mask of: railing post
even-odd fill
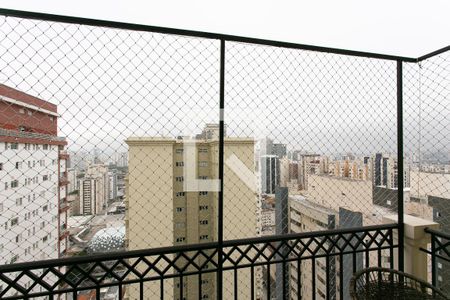
[[[397,64],[397,155],[398,177],[398,199],[397,203],[398,225],[399,245],[398,268],[402,272],[404,269],[404,224],[404,185],[403,162],[403,74],[402,61],[398,59]]]
[[[398,253],[398,257],[404,257],[404,272],[408,273],[426,281],[428,281],[428,271],[427,254],[420,249],[422,248],[426,249],[430,241],[430,235],[425,232],[425,228],[435,229],[439,229],[439,223],[408,215],[404,215],[404,236],[403,234],[404,242],[404,252],[402,256]],[[383,216],[383,223],[389,223],[389,224],[397,222],[397,215]],[[394,236],[398,243],[400,245],[400,231],[398,235]],[[399,266],[400,262],[399,261],[394,264],[394,268],[400,269]],[[397,252],[401,251],[399,246]]]
[[[436,237],[434,234],[430,234],[431,236],[431,273],[432,285],[435,286],[436,286],[436,248],[435,250],[436,244],[435,246],[436,240],[435,242]]]
[[[223,288],[222,290],[223,282],[223,208],[224,164],[224,114],[225,92],[225,40],[221,38],[220,43],[220,108],[219,117],[220,115],[219,126],[219,174],[220,188],[218,194],[218,239],[217,237],[218,245],[218,257],[217,280],[216,282],[217,286],[217,299],[221,300],[223,295]]]

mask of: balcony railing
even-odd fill
[[[81,257],[0,266],[0,279],[9,285],[0,294],[1,299],[19,299],[33,297],[63,295],[68,294],[76,299],[79,292],[92,290],[100,294],[100,288],[118,286],[118,294],[122,296],[126,289],[134,289],[141,299],[148,299],[144,292],[154,284],[159,287],[157,291],[153,288],[153,292],[162,296],[173,293],[173,282],[178,281],[182,287],[183,282],[195,278],[200,282],[197,295],[202,295],[202,279],[208,274],[224,273],[224,284],[231,284],[235,290],[225,291],[227,300],[243,292],[253,299],[263,299],[262,294],[258,296],[255,287],[257,268],[263,268],[267,270],[262,280],[268,283],[268,294],[286,299],[289,293],[287,286],[291,283],[294,274],[296,278],[292,284],[299,290],[307,288],[314,294],[319,292],[314,274],[319,274],[326,279],[326,294],[328,299],[337,295],[342,299],[349,279],[347,273],[356,271],[364,266],[381,266],[394,267],[394,249],[398,247],[393,238],[397,225],[393,224],[351,229],[334,230],[239,240],[224,241],[223,248],[218,248],[217,243],[210,243],[114,253]],[[20,280],[23,276],[35,279],[32,288],[21,285]],[[180,288],[173,297],[183,298],[187,290]],[[279,279],[272,276],[274,270],[282,275]],[[312,274],[302,278],[302,274]],[[270,299],[268,295],[264,297]]]
[[[23,121],[27,128],[50,127],[68,137],[64,138],[0,129],[1,154],[0,217],[0,299],[67,296],[76,300],[82,293],[100,299],[108,292],[120,299],[349,299],[349,281],[355,271],[372,266],[407,269],[412,259],[405,260],[405,236],[415,230],[405,230],[409,214],[440,223],[442,232],[450,232],[450,184],[448,76],[450,46],[417,58],[330,48],[218,34],[0,9],[0,92],[8,95],[9,102],[0,101],[1,110],[12,115],[0,116],[0,126],[17,127]],[[430,255],[432,283],[449,292],[450,288],[444,281],[450,274],[448,234],[429,229],[431,247],[423,250]],[[67,198],[59,203],[57,186],[65,186],[74,214],[61,221],[56,208],[67,209]],[[71,153],[67,171],[60,174],[58,159],[68,159],[65,149]],[[40,145],[59,145],[60,153],[40,151]],[[59,259],[58,249],[66,249],[66,257]],[[64,222],[58,237],[58,222]]]
[[[429,249],[420,249],[428,254],[431,260],[431,280],[432,284],[442,290],[446,291],[450,291],[450,284],[447,277],[447,271],[450,265],[450,235],[441,231],[434,230],[430,229],[424,229],[431,237],[431,245]]]

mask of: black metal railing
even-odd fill
[[[428,254],[430,258],[431,264],[431,280],[432,284],[442,290],[446,291],[450,290],[450,283],[446,277],[447,271],[450,265],[450,234],[437,230],[426,228],[425,231],[430,235],[431,239],[431,244],[430,248],[426,249],[421,248],[421,250]]]
[[[265,281],[268,288],[264,298],[270,299],[276,296],[286,299],[290,290],[285,288],[287,283],[297,291],[314,295],[324,293],[328,299],[334,298],[338,295],[342,300],[348,284],[344,274],[355,271],[365,266],[380,266],[393,267],[394,259],[393,250],[398,247],[393,237],[396,224],[349,229],[343,229],[239,240],[224,241],[221,260],[224,284],[231,284],[233,290],[224,291],[227,299],[236,298],[238,292],[249,295],[253,299],[264,299],[261,294],[257,297],[255,281],[256,268],[265,268],[264,277],[260,279]],[[165,298],[172,293],[174,299],[186,298],[186,289],[180,288],[173,290],[175,281],[179,287],[185,286],[182,282],[194,279],[199,282],[196,296],[202,295],[202,278],[220,271],[217,243],[205,243],[144,250],[65,258],[55,260],[39,261],[0,266],[0,281],[8,285],[0,294],[1,299],[20,299],[32,297],[53,296],[68,294],[76,300],[79,293],[94,291],[95,295],[100,295],[100,289],[115,286],[121,299],[127,289],[134,290],[140,299]],[[157,282],[158,291],[152,290],[152,295],[146,294],[147,285]],[[33,278],[33,286],[23,286],[20,281],[26,277]],[[282,272],[281,282],[276,282],[273,274],[274,270]],[[250,274],[246,277],[250,282],[243,282],[240,276],[244,271]],[[320,286],[315,277],[320,277],[327,280]]]
[[[200,237],[175,236],[174,232],[186,225],[187,215],[164,227],[165,235],[157,224],[172,218],[175,212],[186,211],[185,191],[172,189],[184,180],[182,174],[167,177],[166,165],[182,167],[184,162],[163,156],[172,149],[149,151],[145,157],[138,157],[144,150],[140,148],[129,159],[135,163],[134,169],[122,166],[123,187],[128,182],[135,185],[126,199],[127,209],[125,227],[138,218],[143,221],[114,246],[133,250],[116,252],[106,246],[103,254],[88,253],[83,249],[73,257],[42,260],[42,255],[32,261],[20,261],[16,249],[29,259],[30,247],[21,249],[22,234],[31,237],[31,229],[14,232],[15,244],[8,248],[11,264],[0,265],[0,298],[9,299],[65,295],[75,299],[83,292],[100,299],[105,287],[122,299],[128,293],[137,299],[230,299],[347,298],[350,275],[363,267],[376,266],[393,268],[395,259],[400,270],[404,269],[403,216],[405,212],[405,171],[410,169],[405,162],[406,119],[416,117],[404,114],[408,101],[417,102],[408,92],[418,84],[413,80],[428,60],[450,51],[449,46],[417,58],[388,55],[194,31],[10,10],[0,8],[2,45],[0,59],[2,80],[19,94],[23,91],[58,103],[62,121],[60,130],[69,138],[67,154],[60,143],[60,158],[86,155],[79,160],[72,159],[85,173],[87,164],[99,162],[101,154],[110,157],[131,150],[124,141],[133,136],[177,137],[208,124],[218,124],[216,142],[201,154],[214,156],[202,162],[205,170],[209,163],[216,169],[201,175],[205,179],[219,179],[218,189],[195,191],[210,202],[195,205],[195,210],[212,211],[208,219],[195,220],[194,225],[212,225],[201,236],[208,242],[199,244]],[[306,198],[315,192],[334,189],[336,193],[318,200],[322,219],[306,220],[314,227],[328,230],[297,233],[289,232],[287,207],[283,207],[281,234],[255,238],[254,220],[240,232],[241,211],[254,213],[256,206],[255,194],[265,194],[246,187],[231,173],[240,168],[252,171],[263,161],[254,162],[255,152],[236,151],[240,163],[227,165],[226,137],[256,139],[261,132],[279,140],[278,146],[289,146],[305,157],[328,156],[324,158],[294,159],[305,168],[297,168],[297,192],[301,190]],[[359,155],[364,166],[347,167],[346,175],[331,175],[332,179],[344,177],[342,182],[307,187],[310,174],[318,182],[332,172],[319,170],[323,161],[350,151]],[[429,229],[432,239],[433,282],[439,286],[439,264],[448,261],[448,236]],[[0,129],[0,136],[5,136],[5,152],[12,140],[16,151],[19,147],[15,138],[48,139],[52,142],[66,142],[65,138]],[[336,191],[349,177],[349,169],[357,173],[359,168],[371,176],[353,181],[370,183],[371,190]],[[5,228],[18,230],[19,220],[12,205],[4,210],[13,217],[5,217]],[[3,183],[7,192],[29,186],[31,178],[19,182],[15,177]],[[92,200],[87,197],[80,214],[101,214],[109,199],[95,211]],[[44,227],[53,221],[40,221],[39,208],[24,207],[27,222],[32,217]],[[440,85],[422,90],[430,95],[443,97],[442,86],[432,75],[427,79]],[[98,185],[90,176],[79,188],[88,195]],[[399,216],[397,224],[381,225],[381,217],[388,212]],[[7,175],[18,176],[27,175],[19,161]],[[83,224],[83,232],[92,239],[91,227],[107,227],[104,223]],[[24,199],[11,193],[6,198],[20,208]],[[161,245],[149,249],[153,232],[158,232]],[[66,186],[69,182],[69,174],[64,172],[57,183]],[[55,190],[42,185],[42,198]],[[46,231],[32,247],[48,240]],[[227,199],[238,199],[231,210]],[[104,180],[108,175],[107,170],[95,179]],[[434,142],[429,139],[426,143],[447,145],[445,141]],[[309,230],[296,219],[299,230]],[[153,201],[164,206],[148,206],[147,202]],[[29,169],[38,161],[28,160]],[[64,246],[69,243],[65,231]],[[427,72],[435,72],[433,64]],[[369,194],[369,202],[361,200]],[[122,222],[114,219],[109,225]],[[394,231],[399,236],[394,243]]]

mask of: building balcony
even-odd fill
[[[59,159],[62,160],[68,160],[70,156],[67,151],[63,150],[61,151],[59,151]]]
[[[59,178],[59,185],[62,186],[66,186],[71,182],[68,179],[67,174],[63,173],[62,174]]]
[[[65,212],[70,209],[70,206],[66,198],[63,198],[59,203],[59,212],[61,213]]]
[[[68,232],[66,225],[65,228],[62,228],[61,226],[60,230],[60,234],[59,239],[60,241],[65,239],[65,238],[69,237],[69,230]]]
[[[408,273],[444,292],[450,294],[450,183],[449,102],[450,46],[416,58],[313,46],[235,36],[0,9],[1,68],[0,103],[0,168],[0,299],[64,298],[131,299],[321,299],[337,300],[350,299],[351,277],[369,267],[381,267]],[[68,138],[31,133],[33,128],[58,127]],[[59,238],[60,250],[53,244]],[[31,132],[13,131],[18,127]]]
[[[323,295],[327,299],[344,299],[348,298],[349,280],[353,273],[365,267],[377,267],[398,268],[398,224],[389,224],[357,228],[332,230],[256,238],[224,241],[222,245],[215,243],[207,243],[158,248],[127,252],[110,253],[102,255],[71,258],[67,256],[64,260],[35,262],[28,268],[26,264],[1,266],[0,271],[2,278],[8,278],[10,284],[6,291],[19,291],[20,296],[51,295],[71,293],[75,290],[97,290],[107,286],[127,286],[126,289],[142,289],[142,282],[155,281],[162,284],[154,288],[153,292],[163,293],[174,292],[171,281],[189,277],[204,278],[209,274],[222,274],[222,279],[235,288],[221,291],[225,300],[235,296],[250,295],[252,299],[256,299],[256,289],[254,285],[257,275],[254,270],[258,267],[263,267],[263,273],[261,286],[267,299],[278,296],[285,299],[301,290],[304,295]],[[450,236],[433,229],[438,225],[413,217],[406,216],[405,257],[405,270],[418,277],[436,284],[441,271],[437,260],[450,262]],[[54,270],[55,277],[47,278],[33,277],[37,285],[45,287],[42,292],[25,292],[18,280],[25,271],[36,275],[46,269]],[[83,273],[76,272],[72,265],[89,266]],[[144,274],[138,277],[119,275],[130,272]],[[60,282],[58,289],[46,289],[56,282]],[[429,274],[427,258],[434,263]],[[60,238],[68,237],[68,232],[64,231]],[[392,221],[395,217],[386,217],[386,221]],[[176,293],[183,293],[182,289],[175,289]],[[198,263],[197,257],[202,257],[202,263]],[[431,248],[426,245],[431,242]],[[222,253],[220,261],[218,254]]]

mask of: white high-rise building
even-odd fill
[[[84,178],[80,180],[80,214],[85,215],[93,215],[98,214],[105,209],[107,204],[109,194],[108,173],[108,169],[106,165],[100,164],[96,164],[94,165],[90,165],[87,169]]]
[[[66,229],[67,219],[67,175],[66,162],[68,156],[64,149],[67,144],[65,138],[57,137],[57,106],[7,86],[0,84],[0,155],[0,265],[46,259],[54,259],[64,255],[67,247],[68,233]],[[33,281],[26,276],[20,280],[25,287],[29,287]],[[0,286],[0,290],[5,287]]]

